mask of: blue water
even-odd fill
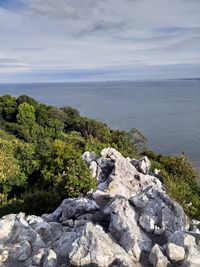
[[[69,105],[78,109],[82,115],[85,115],[107,123],[110,127],[129,130],[132,128],[137,128],[147,135],[149,147],[160,153],[169,154],[179,154],[183,152],[187,155],[196,167],[200,170],[200,80],[168,80],[166,81],[123,82],[85,83],[66,83],[44,84],[0,84],[0,94],[11,94],[17,96],[24,94],[31,96],[42,102],[59,106]]]

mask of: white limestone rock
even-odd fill
[[[149,159],[145,156],[141,158],[140,159],[138,163],[138,170],[144,174],[145,174],[145,175],[149,173],[151,167],[151,163]]]
[[[176,262],[183,261],[185,257],[185,249],[183,247],[176,245],[172,243],[168,243],[166,247],[166,251],[169,259],[173,262]]]
[[[69,255],[70,259],[70,263],[74,266],[92,266],[105,267],[110,266],[115,263],[121,263],[121,266],[128,267],[134,266],[134,263],[125,251],[118,245],[112,241],[108,234],[106,234],[100,226],[94,225],[91,223],[87,223],[82,232],[79,238],[74,241],[72,245],[72,250]]]
[[[140,208],[140,213],[141,211],[142,218],[148,218],[149,222],[151,222],[151,228],[154,223],[156,229],[160,229],[160,232],[165,234],[167,236],[171,235],[172,232],[174,232],[188,229],[190,225],[188,219],[183,210],[181,206],[170,198],[163,190],[158,188],[154,186],[149,186],[142,191],[139,195],[132,198],[130,200],[136,207]],[[143,223],[142,226],[147,232],[151,230],[149,227],[149,223]],[[140,203],[140,199],[143,201]]]
[[[102,158],[109,158],[114,161],[119,158],[123,157],[121,153],[116,150],[116,149],[108,147],[109,148],[106,148],[101,151],[101,154]]]
[[[73,217],[75,218],[85,213],[89,213],[99,209],[97,208],[99,208],[95,201],[88,198],[68,198],[70,199],[65,199],[61,204],[54,212],[50,214],[46,214],[42,215],[42,217],[45,221],[50,222],[63,222],[68,220],[72,218]]]
[[[177,232],[173,232],[168,238],[168,242],[171,243],[173,243],[179,246],[181,246],[185,248],[189,246],[196,246],[196,240],[194,236],[183,231],[175,231]]]
[[[122,198],[117,198],[111,203],[110,208],[110,213],[111,219],[109,227],[109,231],[112,235],[127,252],[133,259],[139,260],[142,251],[150,251],[151,247],[151,241],[138,225],[138,215],[135,210],[131,207],[129,203],[125,198],[121,197]]]
[[[199,267],[200,265],[200,251],[196,248],[197,247],[192,246],[188,247],[187,255],[186,264],[187,267],[197,267],[197,266]]]
[[[83,156],[82,154],[82,159],[86,162],[87,162],[89,166],[91,164],[91,162],[96,161],[97,157],[95,153],[93,152],[85,151],[87,152],[84,152]]]
[[[167,258],[163,253],[159,245],[157,244],[155,244],[151,250],[150,254],[149,255],[149,261],[153,266],[154,267],[165,267],[169,266],[169,262],[170,263]]]
[[[97,161],[92,161],[90,164],[89,169],[92,177],[97,177],[98,166],[96,162]]]
[[[57,267],[57,256],[55,252],[51,249],[48,251],[48,253],[44,261],[43,266],[44,267]]]

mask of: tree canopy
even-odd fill
[[[153,167],[161,169],[162,174],[162,178],[169,193],[183,205],[186,211],[191,217],[200,219],[200,191],[196,183],[197,176],[193,168],[185,157],[168,157],[160,155],[146,149],[146,139],[138,130],[134,129],[129,132],[120,130],[111,129],[104,123],[81,116],[79,112],[75,109],[67,106],[60,108],[46,105],[24,95],[17,98],[9,95],[0,96],[0,215],[22,211],[39,215],[43,213],[53,211],[63,198],[70,197],[74,197],[85,193],[96,186],[96,181],[91,176],[87,166],[82,160],[81,156],[86,150],[94,151],[98,154],[102,149],[109,146],[115,148],[125,156],[132,158],[138,158],[141,153],[145,154],[150,158],[153,163]],[[192,202],[192,208],[188,208],[189,202]]]

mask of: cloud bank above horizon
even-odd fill
[[[146,79],[179,78],[200,77],[200,0],[194,0],[104,0],[0,0],[0,82],[67,81],[126,80]]]

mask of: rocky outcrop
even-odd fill
[[[0,267],[31,267],[35,266],[54,267],[80,266],[113,267],[152,266],[156,267],[177,266],[200,267],[200,223],[196,221],[190,221],[185,214],[181,206],[167,195],[157,175],[150,174],[151,163],[146,156],[138,160],[123,157],[119,152],[112,148],[107,148],[101,151],[101,157],[97,157],[94,153],[85,152],[82,157],[87,163],[92,175],[97,178],[97,189],[88,193],[87,197],[65,199],[53,213],[44,215],[40,217],[34,216],[27,216],[22,213],[15,215],[7,215],[0,219]]]

